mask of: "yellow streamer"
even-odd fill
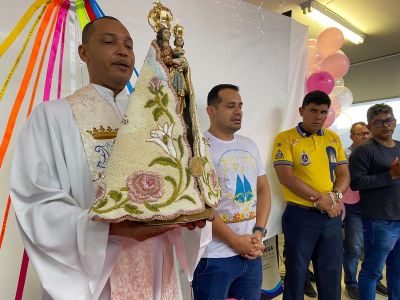
[[[83,30],[83,29],[89,21],[90,20],[85,8],[84,0],[76,0],[76,11],[81,29]]]
[[[51,0],[37,0],[36,2],[31,5],[31,6],[26,12],[6,38],[0,45],[0,57],[3,57],[2,56],[12,44],[22,31],[25,27],[36,11],[44,4],[48,4]]]
[[[9,83],[11,80],[20,61],[22,56],[23,55],[30,40],[41,18],[42,18],[45,11],[48,5],[47,3],[42,9],[35,21],[29,32],[21,49],[10,71],[7,76],[5,81],[0,91],[0,101],[1,101],[4,95]]]

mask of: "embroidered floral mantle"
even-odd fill
[[[154,223],[176,223],[211,217],[212,212],[208,207],[213,207],[218,203],[221,193],[219,184],[205,140],[201,133],[197,116],[194,92],[190,93],[189,111],[192,122],[193,148],[189,145],[187,137],[187,127],[180,112],[178,98],[172,86],[168,70],[162,62],[157,44],[153,42],[143,65],[133,94],[125,114],[126,120],[121,124],[106,168],[95,183],[96,199],[90,211],[91,217],[95,220],[118,222],[126,219]],[[189,72],[188,83],[191,85]]]

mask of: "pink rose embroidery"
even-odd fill
[[[155,76],[153,77],[152,78],[150,82],[150,89],[153,89],[151,90],[157,93],[161,88],[161,81]]]
[[[164,182],[162,176],[153,172],[147,171],[145,172],[137,172],[131,175],[127,179],[127,186],[129,191],[128,194],[128,198],[133,202],[138,203],[151,202],[155,202],[163,196],[164,192]]]
[[[96,189],[95,196],[96,201],[100,200],[105,197],[106,193],[106,185],[104,183],[100,183],[97,187]]]
[[[219,180],[218,182],[218,177],[215,171],[213,169],[209,172],[211,184],[214,191],[219,191],[220,189]]]

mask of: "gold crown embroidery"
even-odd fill
[[[100,126],[99,129],[93,127],[93,131],[87,130],[86,132],[90,134],[93,138],[98,140],[109,139],[115,139],[117,135],[118,131],[118,128],[114,129],[112,129],[109,125],[106,129],[102,126]]]

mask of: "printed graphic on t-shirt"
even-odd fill
[[[227,223],[237,223],[255,218],[256,204],[256,191],[257,169],[256,160],[250,152],[243,150],[229,150],[222,154],[219,162],[219,166],[223,171],[221,183],[226,192],[226,202],[229,206],[229,210],[224,210],[221,214],[221,218]],[[248,178],[248,176],[252,176],[252,178]]]

